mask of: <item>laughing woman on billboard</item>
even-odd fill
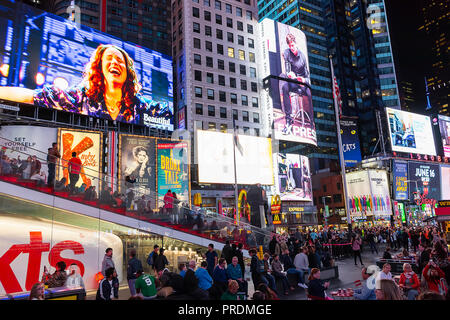
[[[89,63],[87,64],[82,82],[78,85],[65,90],[61,89],[54,85],[46,85],[41,89],[34,90],[16,87],[0,87],[0,99],[33,104],[37,106],[83,114],[106,119],[138,124],[142,121],[141,117],[144,110],[156,112],[154,103],[144,98],[139,92],[141,88],[135,71],[133,59],[122,49],[113,45],[99,45],[92,55]]]

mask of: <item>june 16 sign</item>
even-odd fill
[[[408,170],[407,163],[405,162],[394,161],[394,196],[396,200],[408,200],[408,186],[407,182],[408,178]]]

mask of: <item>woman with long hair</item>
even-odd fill
[[[382,280],[377,280],[376,284],[376,288],[375,292],[377,300],[404,300],[404,299],[396,283],[392,280],[384,279],[380,279]]]
[[[326,292],[329,286],[330,282],[324,282],[320,278],[320,270],[317,268],[312,268],[310,274],[308,278],[309,281],[308,286],[308,295],[312,297],[314,299],[328,300],[332,300],[331,298],[327,297]]]
[[[89,62],[86,66],[83,79],[79,85],[64,90],[52,85],[46,85],[41,89],[34,90],[18,87],[0,87],[0,99],[32,104],[42,107],[83,114],[115,121],[120,121],[137,124],[143,121],[142,116],[142,111],[147,110],[152,116],[160,109],[159,105],[152,101],[143,97],[140,93],[141,87],[138,80],[133,61],[124,49],[114,45],[106,45],[100,44],[93,53]]]
[[[38,282],[34,284],[31,289],[28,300],[45,300],[45,288],[44,283],[40,282]]]

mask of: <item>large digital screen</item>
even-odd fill
[[[311,176],[308,157],[297,154],[290,154],[278,153],[273,156],[277,158],[274,162],[277,166],[276,173],[277,171],[277,179],[275,180],[276,188],[280,196],[280,201],[312,201],[312,193]]]
[[[150,199],[151,208],[157,208],[156,189],[156,153],[155,138],[133,135],[121,134],[119,137],[119,178],[122,182],[126,181],[128,176],[130,181],[137,180],[133,183],[120,183],[119,192],[129,195],[131,193],[133,194],[132,199],[135,203],[144,196]]]
[[[18,1],[2,1],[0,8],[0,99],[33,104],[41,107],[67,111],[100,118],[156,128],[174,130],[172,59],[168,56],[124,41],[86,26],[76,24],[57,16],[23,4]]]
[[[23,126],[9,125],[0,127],[0,145],[6,147],[4,151],[5,159],[11,166],[11,174],[15,174],[19,175],[23,178],[40,180],[47,184],[48,173],[47,160],[48,149],[52,147],[52,143],[57,142],[57,129],[44,127],[32,126]],[[30,162],[27,161],[30,155],[32,158]],[[33,160],[33,156],[37,157]]]
[[[450,166],[442,166],[440,167],[441,171],[441,192],[442,194],[440,200],[450,200]]]
[[[340,124],[342,141],[342,145],[345,164],[346,167],[354,167],[362,160],[361,155],[360,145],[358,133],[358,128],[357,121],[353,119],[340,118]]]
[[[348,207],[352,216],[361,217],[374,215],[377,216],[384,216],[392,214],[390,199],[389,185],[386,171],[380,170],[366,170],[347,173],[346,177],[348,197]]]
[[[268,117],[268,126],[274,128],[274,135],[276,139],[317,145],[317,141],[311,91],[308,86],[300,83],[311,84],[306,37],[304,33],[297,28],[268,19],[264,19],[260,24],[261,39],[260,48],[263,56],[261,70],[263,79],[271,75],[269,82],[269,94],[263,93],[262,102]],[[293,81],[280,80],[279,78],[289,79]]]
[[[65,185],[69,185],[70,181],[68,168],[68,164],[72,157],[72,153],[75,152],[77,158],[81,160],[82,166],[78,181],[75,185],[78,189],[83,183],[86,184],[86,189],[91,186],[97,187],[95,191],[99,194],[99,178],[101,173],[102,159],[102,148],[103,144],[102,133],[91,131],[63,129],[58,129],[58,146],[61,156],[61,165],[57,169],[57,179],[60,180],[65,179]]]
[[[430,155],[436,155],[435,142],[434,143],[433,133],[431,125],[430,117],[422,115],[389,108],[386,108],[392,150],[397,152],[416,153]]]
[[[440,131],[441,139],[445,158],[446,157],[450,157],[450,117],[449,117],[441,115],[438,116],[439,122]]]
[[[393,170],[393,178],[394,198],[397,200],[408,200],[409,196],[408,191],[408,182],[407,184],[408,177],[408,166],[407,162],[394,161]]]
[[[409,185],[410,200],[414,199],[415,193],[419,192],[422,199],[421,204],[426,199],[437,201],[440,200],[440,183],[441,185],[440,176],[440,170],[439,165],[435,164],[431,164],[420,162],[411,162],[411,160],[408,164],[408,174],[410,182]]]
[[[238,184],[244,184],[249,185],[259,183],[266,185],[274,185],[271,139],[260,137],[242,135],[238,135],[238,143],[233,152],[234,143],[232,134],[213,131],[196,130],[196,160],[198,164],[198,175],[200,183],[210,183],[235,184],[234,165],[234,151],[236,159],[236,174]]]
[[[172,194],[175,193],[178,200],[185,203],[189,203],[190,177],[188,157],[190,157],[188,145],[188,141],[177,141],[158,139],[157,142],[157,175],[158,197],[159,204],[163,204],[165,194],[170,190]]]

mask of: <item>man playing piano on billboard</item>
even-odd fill
[[[289,48],[284,51],[283,55],[285,66],[285,73],[280,76],[305,83],[310,83],[310,76],[305,55],[298,49],[295,37],[293,34],[289,33],[286,37],[286,43],[288,44]],[[292,105],[290,93],[297,93],[301,98],[304,96],[311,96],[311,92],[307,86],[289,82],[284,82],[281,88],[283,101],[283,106],[286,122],[285,126],[283,130],[283,134],[288,134],[291,130],[293,122]]]

